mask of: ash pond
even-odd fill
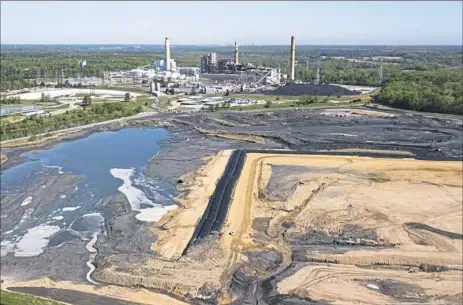
[[[7,169],[1,173],[1,195],[16,199],[14,208],[22,209],[22,216],[10,230],[1,233],[1,254],[2,258],[37,256],[50,247],[59,247],[68,240],[79,238],[88,242],[87,247],[91,259],[95,252],[93,245],[99,234],[104,234],[104,214],[99,205],[103,199],[121,193],[125,195],[136,219],[141,222],[156,222],[168,211],[177,207],[174,202],[175,188],[170,184],[156,178],[145,175],[145,170],[150,159],[156,156],[162,149],[160,141],[169,140],[170,137],[166,130],[157,128],[127,128],[122,130],[94,133],[84,138],[61,143],[51,148],[36,152],[28,152],[21,155],[24,160],[21,164]],[[39,187],[33,184],[59,175],[63,176],[70,175],[80,177],[71,188],[71,192],[57,196],[47,193],[47,183]],[[37,209],[38,202],[45,201],[40,196],[57,198],[51,203]],[[2,221],[9,218],[2,207]],[[95,268],[89,264],[90,272]]]

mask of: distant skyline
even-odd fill
[[[163,44],[165,37],[171,37],[171,44],[232,44],[235,40],[242,44],[275,45],[289,45],[290,36],[296,36],[296,43],[300,45],[462,45],[462,1],[368,2],[339,1],[335,2],[264,2],[231,1],[223,2],[147,2],[121,2],[17,1],[1,1],[1,44]]]

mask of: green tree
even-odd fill
[[[268,100],[264,106],[266,108],[270,108],[272,105],[272,103],[269,99],[269,102]]]
[[[131,100],[130,93],[126,92],[128,93],[125,93],[124,100],[125,102],[129,102]]]
[[[45,103],[45,102],[49,102],[51,99],[49,94],[45,94],[43,91],[41,94],[40,102]]]
[[[90,95],[85,95],[82,102],[82,105],[85,106],[91,105],[92,100],[91,99]]]
[[[215,111],[219,111],[219,107],[220,108],[218,103],[217,105],[216,103],[215,107]]]

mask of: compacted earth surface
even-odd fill
[[[462,117],[365,108],[312,109],[178,114],[161,114],[149,118],[108,125],[36,145],[2,148],[6,160],[2,165],[1,222],[2,287],[77,304],[90,297],[93,304],[126,304],[317,304],[462,303],[462,195],[461,191]],[[195,231],[204,215],[209,215],[209,203],[223,174],[228,174],[232,152],[237,149],[247,150],[236,184],[230,184],[231,199],[222,220],[209,226],[215,229],[207,236],[194,240]]]

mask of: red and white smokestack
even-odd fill
[[[238,64],[238,59],[239,61],[238,56],[239,56],[238,45],[236,41],[235,42],[234,57],[234,63],[237,64]]]
[[[291,41],[290,58],[290,79],[293,80],[295,79],[295,37],[293,36],[291,36]]]

